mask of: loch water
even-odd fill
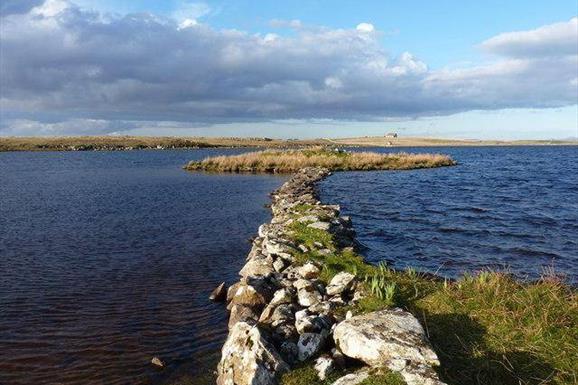
[[[562,275],[569,283],[578,284],[578,147],[527,146],[523,147],[457,147],[411,148],[403,149],[409,152],[448,154],[459,163],[454,167],[433,169],[336,173],[321,184],[322,200],[342,205],[342,214],[351,216],[367,261],[375,263],[383,261],[398,269],[413,268],[451,278],[460,277],[463,273],[490,269],[510,272],[521,279],[534,280],[546,274]],[[372,148],[378,152],[400,152],[398,148]]]
[[[212,372],[215,355],[226,336],[226,312],[223,306],[206,300],[211,290],[221,281],[234,282],[259,225],[270,220],[268,194],[283,183],[285,176],[193,173],[180,169],[187,161],[217,154],[232,154],[248,150],[201,149],[171,151],[0,153],[0,384],[159,384],[178,371],[198,376]],[[413,267],[451,277],[485,268],[506,268],[523,279],[534,279],[550,266],[575,284],[578,280],[578,147],[464,147],[456,148],[409,148],[404,151],[447,153],[459,162],[459,166],[426,170],[336,173],[319,185],[323,202],[341,204],[343,214],[351,216],[366,258],[372,262],[386,261],[397,268]],[[150,364],[151,357],[160,356],[169,366],[160,372]],[[401,151],[381,148],[374,151]]]
[[[226,313],[222,305],[210,303],[207,298],[213,288],[222,281],[233,283],[250,247],[249,238],[255,235],[259,224],[270,220],[269,193],[282,184],[284,177],[261,175],[223,175],[185,172],[181,167],[189,160],[242,150],[209,150],[184,151],[0,153],[0,384],[140,384],[159,383],[167,373],[185,363],[198,373],[209,370],[201,364],[207,355],[219,350],[226,335]],[[169,367],[161,372],[149,363],[154,355],[162,358]]]

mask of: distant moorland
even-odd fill
[[[578,145],[578,140],[541,140],[507,141],[485,140],[462,140],[410,137],[366,137],[333,139],[325,138],[305,140],[289,139],[254,138],[224,137],[159,137],[137,136],[72,136],[70,137],[0,137],[0,152],[5,151],[89,151],[93,150],[102,151],[148,149],[206,148],[211,147],[259,147],[264,148],[277,147],[286,148],[316,145],[353,146],[403,147],[422,146],[505,146],[528,145]]]
[[[74,137],[6,137],[0,138],[0,151],[89,151],[93,150],[104,151],[146,149],[168,149],[191,148],[227,147],[286,147],[319,144],[317,140],[283,140],[264,138],[240,138],[184,137],[159,137],[137,136],[78,136]]]

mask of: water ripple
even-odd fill
[[[218,150],[111,153],[0,153],[0,272],[0,383],[13,385],[44,384],[150,384],[161,376],[150,364],[151,357],[157,355],[170,364],[168,372],[186,362],[195,362],[219,348],[226,336],[226,313],[222,307],[208,302],[208,294],[222,280],[234,281],[250,245],[247,240],[270,215],[263,205],[269,201],[268,193],[282,183],[282,178],[263,176],[226,176],[186,173],[179,168],[189,160],[219,152]]]
[[[460,163],[458,167],[440,169],[391,172],[358,172],[343,174],[337,173],[322,183],[322,200],[341,204],[345,215],[351,216],[360,241],[365,245],[363,252],[371,262],[385,260],[400,268],[413,266],[425,271],[437,272],[453,278],[468,270],[473,271],[488,267],[506,269],[524,278],[538,278],[546,267],[553,267],[558,272],[566,275],[570,282],[578,284],[578,147],[487,147],[482,148],[437,148],[436,152],[451,154]],[[414,148],[407,151],[432,152],[432,148]],[[397,149],[373,149],[377,151],[389,152]]]

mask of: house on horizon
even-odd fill
[[[387,138],[397,138],[398,136],[399,135],[395,132],[390,132],[383,135]]]

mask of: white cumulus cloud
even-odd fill
[[[368,23],[361,23],[357,25],[356,29],[361,32],[370,33],[375,31],[375,27],[372,24]]]
[[[334,29],[322,27],[305,27],[298,21],[274,21],[271,26],[294,29],[290,35],[258,35],[235,30],[218,30],[196,20],[210,10],[187,1],[180,15],[170,18],[146,14],[107,16],[58,0],[49,0],[43,4],[29,1],[20,7],[14,2],[3,3],[0,40],[0,109],[1,113],[0,134],[29,133],[44,124],[50,131],[73,134],[75,123],[86,120],[88,129],[96,133],[119,132],[125,127],[133,128],[138,121],[157,122],[191,122],[203,124],[291,119],[381,120],[393,117],[410,118],[451,114],[471,110],[490,110],[521,107],[528,108],[561,107],[576,104],[577,31],[571,32],[576,19],[531,30],[499,35],[481,44],[484,49],[497,55],[492,63],[467,68],[432,70],[421,60],[408,52],[393,56],[387,53],[372,25],[365,23],[350,29]]]
[[[533,58],[540,57],[569,55],[576,56],[578,49],[578,17],[574,17],[568,21],[551,24],[533,30],[503,33],[489,39],[482,43],[482,47],[486,50],[490,52],[507,56],[518,57],[529,57]]]

